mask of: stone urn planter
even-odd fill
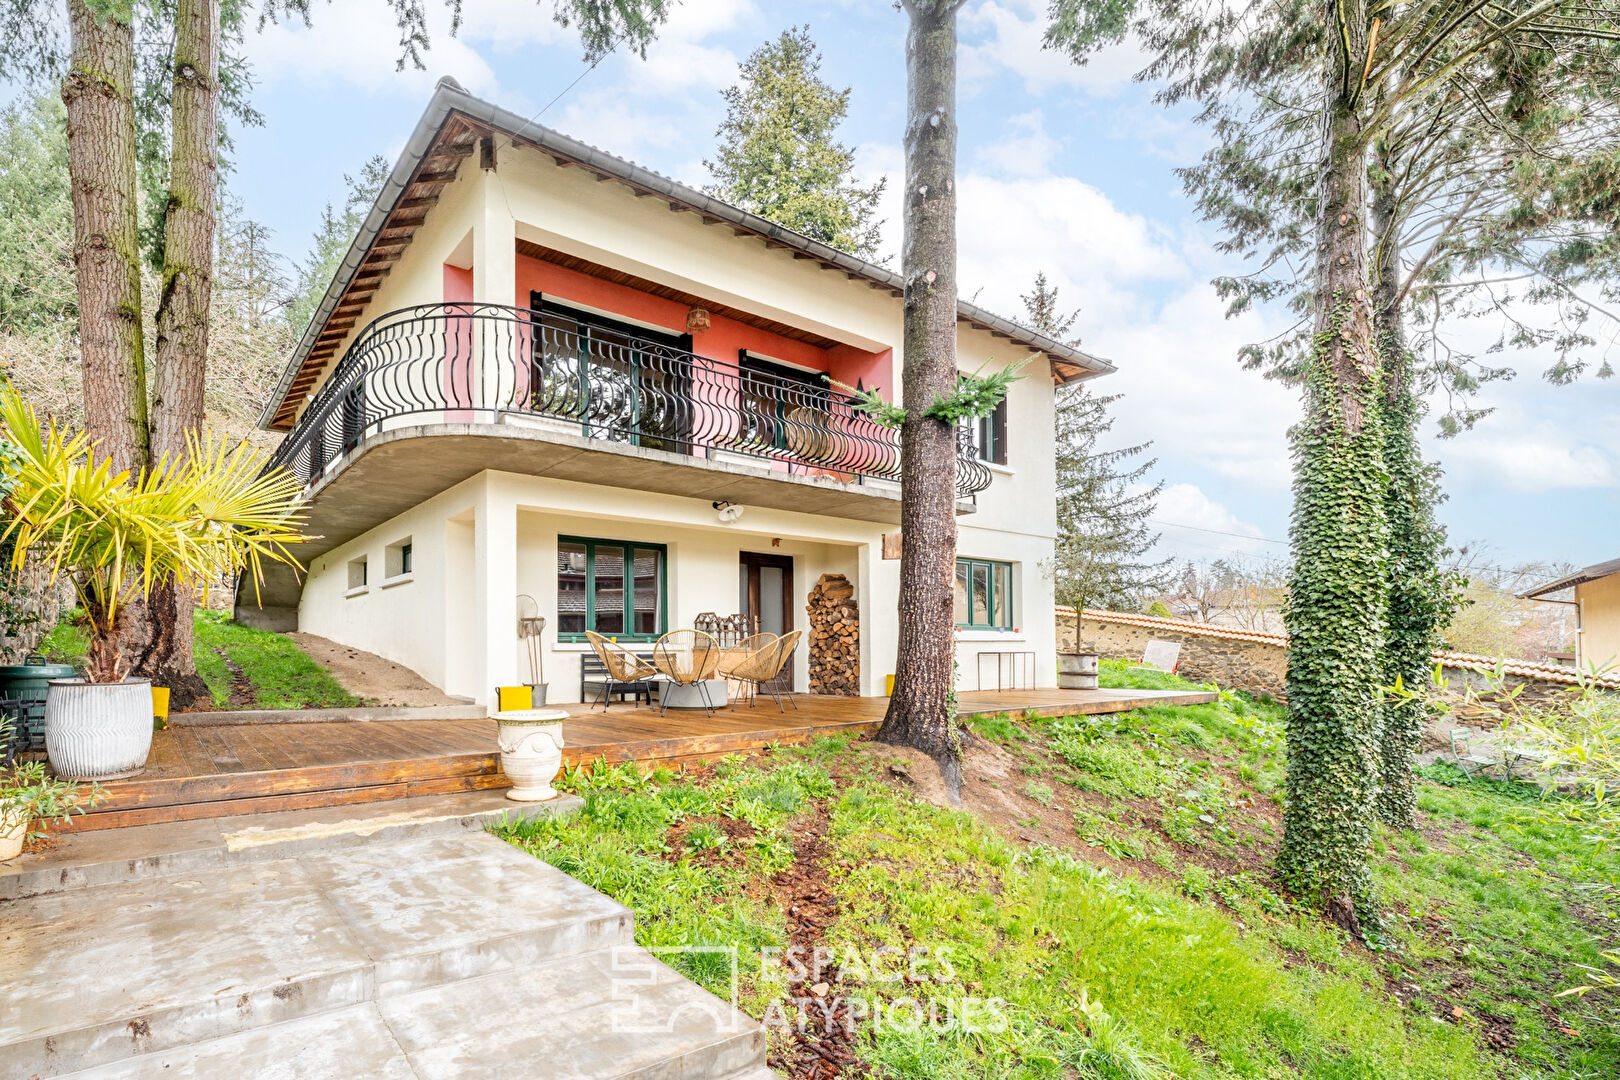
[[[144,768],[150,750],[153,728],[153,703],[150,679],[131,679],[114,683],[92,683],[76,679],[50,680],[45,709],[45,743],[51,768],[57,777],[69,780],[106,781],[138,775]]]
[[[559,795],[551,785],[561,767],[563,742],[562,722],[568,714],[561,709],[527,709],[495,712],[491,717],[498,722],[498,740],[502,770],[513,784],[506,794],[507,799],[524,802],[547,801]]]

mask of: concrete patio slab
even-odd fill
[[[174,848],[166,874],[152,858],[138,874],[5,901],[0,916],[0,1077],[79,1077],[84,1080],[241,1076],[294,1080],[354,1076],[424,1080],[555,1077],[600,1080],[763,1080],[764,1032],[745,1016],[634,945],[632,914],[623,906],[453,815],[413,814],[399,822],[300,819],[256,825],[256,842],[233,848],[231,824],[213,834],[166,834]],[[113,873],[80,848],[71,875],[94,881]],[[130,839],[142,829],[87,836]],[[484,824],[488,807],[464,820]],[[197,865],[174,873],[175,860]]]

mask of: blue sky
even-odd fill
[[[960,271],[963,293],[1011,314],[1036,271],[1045,270],[1080,314],[1083,345],[1119,366],[1098,388],[1121,394],[1113,438],[1121,444],[1151,440],[1166,489],[1158,511],[1165,552],[1192,559],[1283,553],[1290,500],[1285,432],[1298,410],[1292,393],[1236,366],[1236,346],[1272,334],[1287,322],[1267,312],[1228,322],[1208,281],[1228,268],[1180,192],[1173,168],[1196,159],[1206,141],[1188,113],[1163,110],[1131,77],[1143,59],[1127,44],[1079,69],[1039,46],[1045,0],[970,1],[960,19]],[[338,0],[315,7],[316,31],[274,26],[248,41],[265,127],[238,132],[232,187],[290,255],[302,252],[325,203],[343,195],[343,177],[374,153],[396,156],[440,75],[452,74],[471,91],[562,131],[690,183],[701,184],[723,108],[718,91],[733,81],[740,58],[789,24],[808,23],[824,54],[824,74],[854,91],[844,137],[855,148],[863,175],[902,175],[904,16],[883,0],[685,0],[644,60],[614,54],[553,102],[585,70],[576,41],[531,0],[466,0],[463,31],[453,40],[438,8],[427,71],[396,72],[393,20],[381,0]],[[1498,410],[1470,433],[1427,445],[1447,471],[1444,517],[1455,540],[1484,548],[1493,563],[1548,560],[1585,564],[1620,555],[1620,379],[1555,389],[1538,378],[1546,358],[1520,358],[1520,378],[1488,387],[1483,401]],[[1467,328],[1476,342],[1490,342],[1497,329],[1482,323]],[[898,217],[890,204],[888,247],[898,248]]]

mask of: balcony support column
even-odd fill
[[[494,687],[518,684],[516,623],[517,563],[517,526],[515,498],[504,490],[498,475],[486,471],[480,479],[481,488],[475,510],[474,539],[475,552],[474,595],[464,599],[478,612],[476,630],[479,646],[474,667],[483,673],[475,696],[478,701],[494,703]]]

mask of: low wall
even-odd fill
[[[1284,700],[1288,640],[1282,635],[1122,613],[1086,610],[1079,616],[1077,649],[1075,612],[1059,608],[1057,619],[1059,650],[1093,652],[1106,658],[1139,661],[1149,640],[1173,641],[1182,645],[1178,672],[1187,678]],[[1575,672],[1521,661],[1507,661],[1499,681],[1505,693],[1522,686],[1515,699],[1519,705],[1551,705],[1567,701],[1579,683]],[[1447,681],[1446,698],[1458,702],[1471,690],[1476,701],[1487,704],[1494,698],[1493,681],[1499,662],[1493,658],[1438,651],[1435,656]],[[1599,688],[1611,691],[1620,690],[1620,680],[1604,679]]]
[[[1140,661],[1147,643],[1152,640],[1173,641],[1181,645],[1179,673],[1188,679],[1283,698],[1287,655],[1285,638],[1265,641],[1201,634],[1168,626],[1145,627],[1086,617],[1080,622],[1080,647],[1075,649],[1075,621],[1071,616],[1058,618],[1060,651],[1093,652],[1107,658]]]

